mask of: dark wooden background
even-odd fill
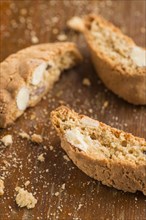
[[[48,1],[42,0],[1,0],[0,19],[1,19],[0,58],[1,61],[10,54],[20,49],[35,43],[52,42],[57,41],[59,33],[66,34],[69,41],[73,41],[77,43],[84,57],[84,62],[79,66],[62,74],[60,81],[56,84],[51,92],[34,108],[27,110],[25,114],[13,125],[6,129],[0,129],[0,138],[7,134],[12,134],[13,138],[13,145],[6,148],[0,147],[0,175],[5,178],[5,194],[0,197],[0,220],[47,220],[113,220],[146,220],[146,198],[142,193],[138,192],[134,194],[130,193],[126,193],[102,185],[98,182],[91,179],[74,166],[72,162],[64,159],[65,154],[60,146],[60,142],[51,126],[49,117],[50,111],[62,103],[66,104],[72,107],[77,111],[83,113],[117,128],[123,129],[138,136],[146,138],[146,108],[141,106],[136,107],[127,103],[107,90],[98,78],[95,72],[89,57],[89,53],[83,36],[67,29],[66,25],[66,21],[74,15],[82,15],[91,12],[99,13],[121,28],[126,33],[136,41],[138,45],[146,47],[145,19],[146,15],[146,0],[123,0],[103,1],[69,0]],[[34,194],[38,201],[35,208],[31,210],[24,208],[18,208],[15,202],[15,186],[24,187],[24,183],[29,180],[31,184],[25,188]],[[18,135],[21,130],[30,133],[37,133],[42,134],[44,140],[42,144],[38,145],[26,140],[22,140]],[[82,80],[86,77],[91,80],[91,86],[87,87],[82,84]],[[38,161],[37,158],[41,153],[45,153],[45,162]],[[106,100],[109,103],[106,109],[103,106]],[[61,188],[65,183],[65,189]],[[56,191],[59,195],[55,196]]]

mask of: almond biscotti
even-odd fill
[[[111,186],[124,191],[132,192],[141,191],[146,195],[146,142],[143,138],[136,137],[131,134],[125,132],[111,127],[96,120],[94,120],[84,115],[80,115],[64,106],[62,106],[54,110],[51,114],[51,119],[54,126],[61,140],[61,145],[73,162],[84,172],[91,177],[99,181],[108,186]]]
[[[27,107],[35,106],[41,99],[52,87],[57,80],[58,80],[61,73],[64,70],[72,67],[76,64],[81,61],[82,58],[74,43],[54,43],[42,44],[34,46],[29,47],[11,55],[3,61],[0,65],[0,122],[0,127],[3,128],[15,121],[19,116],[23,114]]]
[[[93,63],[98,74],[106,86],[116,94],[121,97],[125,100],[131,103],[135,104],[139,104],[146,105],[146,50],[143,48],[137,46],[132,39],[126,36],[117,28],[112,24],[103,18],[99,16],[93,15],[87,15],[82,19],[75,17],[68,21],[68,26],[83,33],[84,34],[90,50]]]

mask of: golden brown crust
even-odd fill
[[[137,190],[142,191],[146,196],[146,163],[139,160],[131,161],[126,159],[121,160],[117,157],[110,158],[106,158],[100,157],[100,155],[96,156],[96,152],[92,154],[79,149],[68,142],[65,135],[65,131],[62,129],[60,117],[62,117],[62,121],[66,120],[67,122],[70,118],[74,119],[74,123],[77,124],[77,120],[81,119],[85,115],[79,115],[73,111],[63,106],[61,106],[51,113],[51,120],[61,140],[61,145],[68,155],[73,162],[84,172],[91,177],[102,182],[104,185],[111,186],[124,191],[132,192],[136,192]],[[111,127],[105,124],[101,123],[99,124],[105,129],[110,129],[113,133],[117,135],[121,134],[125,135],[127,142],[133,140],[137,140],[141,146],[141,144],[145,145],[146,143],[144,139],[136,137],[131,134],[125,132]]]
[[[0,77],[1,86],[0,91],[0,127],[4,128],[9,124],[10,124],[18,117],[23,114],[24,110],[18,109],[17,105],[16,100],[17,95],[21,88],[26,88],[30,89],[31,87],[32,74],[37,67],[42,63],[46,63],[50,62],[50,65],[56,65],[57,60],[60,59],[69,53],[72,57],[71,58],[73,62],[66,66],[62,66],[65,64],[60,64],[60,72],[64,69],[69,68],[81,61],[82,58],[74,43],[66,43],[54,43],[42,44],[29,47],[17,52],[17,53],[11,55],[3,61],[0,65],[1,72]],[[40,95],[31,94],[36,97],[29,101],[28,107],[36,105],[47,91],[52,87],[54,83],[58,80],[60,73],[56,71],[56,72],[49,75],[45,80],[45,85],[46,86],[42,85],[43,92],[42,90]]]

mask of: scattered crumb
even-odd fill
[[[47,146],[43,146],[44,150],[47,150]]]
[[[59,34],[57,37],[57,40],[62,41],[68,40],[67,39],[67,35],[63,34]]]
[[[9,146],[12,145],[13,141],[12,139],[12,135],[5,135],[1,140],[1,141],[5,146]]]
[[[31,38],[31,42],[34,44],[38,43],[39,41],[39,40],[36,36],[32,36]]]
[[[0,180],[0,195],[1,197],[4,193],[4,182],[1,178]]]
[[[62,184],[61,189],[64,190],[65,188],[65,184],[66,183]]]
[[[107,102],[106,100],[103,104],[102,108],[103,110],[107,108],[109,104],[108,100]]]
[[[63,156],[63,157],[66,161],[70,161],[69,157],[66,155]]]
[[[89,87],[90,85],[91,87],[91,82],[88,78],[84,78],[82,82],[82,84]]]
[[[27,187],[30,183],[29,179],[28,181],[25,182],[24,186]]]
[[[81,33],[84,29],[84,22],[82,18],[75,16],[73,17],[69,20],[67,22],[67,26],[72,29],[76,31],[81,31]]]
[[[22,189],[24,188],[16,187],[15,189],[18,193],[16,196],[16,202],[19,207],[27,207],[29,209],[34,208],[37,202],[37,201],[33,195],[26,190]]]
[[[20,131],[19,136],[24,139],[28,139],[29,141],[30,137],[29,134],[28,134],[25,132],[21,132]]]
[[[31,137],[31,141],[37,143],[42,143],[43,141],[43,140],[42,136],[37,134],[33,134]]]
[[[8,161],[4,160],[3,160],[3,164],[7,167],[11,166],[10,165],[10,163]]]
[[[59,192],[56,192],[54,195],[57,197],[59,194]]]
[[[83,204],[80,203],[78,207],[78,210],[80,210],[83,205]]]
[[[51,146],[49,147],[51,151],[53,150],[53,146]]]
[[[41,153],[38,157],[38,159],[40,162],[44,162],[45,160],[43,152],[42,155]]]
[[[90,112],[88,113],[93,113],[93,109],[90,108],[88,111]]]
[[[31,120],[35,119],[36,117],[35,113],[32,113],[30,117]]]

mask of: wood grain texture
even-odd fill
[[[5,188],[5,193],[0,199],[0,220],[57,220],[146,220],[146,199],[142,193],[138,192],[136,194],[126,193],[102,185],[98,182],[91,179],[74,166],[72,162],[65,159],[65,154],[60,146],[60,142],[54,130],[51,125],[49,117],[50,111],[62,103],[66,104],[73,108],[78,112],[83,113],[117,128],[123,129],[138,136],[146,138],[146,108],[141,106],[136,107],[127,103],[106,89],[97,76],[90,60],[89,53],[83,36],[67,29],[66,26],[66,21],[74,15],[82,15],[91,12],[99,13],[120,27],[140,45],[146,47],[145,19],[146,13],[146,4],[145,0],[128,0],[106,1],[59,0],[51,1],[40,0],[32,1],[28,0],[24,1],[16,0],[1,0],[0,18],[1,18],[1,36],[0,40],[1,48],[0,59],[1,61],[10,54],[30,45],[36,42],[40,43],[57,41],[57,37],[59,33],[65,33],[67,36],[67,40],[76,42],[84,57],[84,62],[79,66],[69,71],[64,72],[52,91],[34,108],[28,109],[23,117],[18,119],[15,124],[8,128],[0,130],[0,138],[7,134],[12,134],[13,138],[13,145],[4,149],[0,144],[0,176],[4,176]],[[15,202],[15,186],[24,187],[24,184],[28,179],[31,183],[25,188],[34,194],[38,201],[35,208],[31,210],[24,208],[18,208]],[[22,130],[28,133],[35,133],[42,134],[43,138],[43,143],[39,145],[30,142],[19,137],[19,132]],[[91,82],[91,87],[86,87],[81,83],[85,77],[89,78]],[[37,158],[42,153],[44,153],[45,161],[40,163]],[[106,109],[102,108],[106,100],[109,103]]]

